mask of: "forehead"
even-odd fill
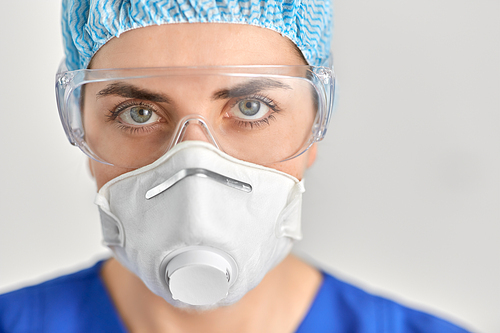
[[[124,33],[120,37],[112,39],[97,52],[88,67],[95,68],[125,68],[148,67],[195,66],[252,65],[301,65],[305,64],[298,50],[289,39],[272,30],[243,24],[211,23],[180,23],[134,29]]]

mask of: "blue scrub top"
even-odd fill
[[[116,310],[99,275],[103,260],[92,267],[33,286],[0,295],[0,333],[35,332],[65,333],[80,332],[90,332],[123,333],[127,331]],[[326,273],[323,273],[323,282],[306,316],[296,332],[300,333],[343,332],[357,332],[362,333],[389,332],[462,333],[467,331],[446,321],[425,313],[408,308],[389,300],[369,294],[358,288],[341,281]]]

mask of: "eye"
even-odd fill
[[[266,104],[261,101],[254,99],[245,99],[239,101],[232,109],[231,111],[233,115],[239,118],[246,119],[258,119],[263,117],[269,112],[269,108]]]
[[[124,122],[131,125],[144,125],[158,121],[160,118],[154,111],[144,106],[133,106],[126,109],[120,113],[119,118]]]

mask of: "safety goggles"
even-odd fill
[[[207,67],[134,68],[130,69],[87,69],[72,71],[60,70],[56,76],[56,92],[59,115],[69,141],[94,160],[118,167],[139,168],[155,161],[176,144],[185,140],[199,140],[208,141],[224,152],[238,159],[262,165],[269,165],[296,157],[303,153],[314,143],[323,139],[332,112],[335,86],[334,73],[330,68],[307,66],[218,66]]]

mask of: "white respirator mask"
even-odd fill
[[[110,247],[118,261],[141,279],[150,290],[174,306],[201,310],[234,304],[258,284],[270,270],[283,260],[290,251],[294,240],[301,239],[300,223],[303,182],[285,173],[269,168],[236,159],[219,150],[211,144],[199,141],[185,141],[176,145],[158,160],[153,163],[115,178],[102,187],[96,197],[96,203],[99,207],[103,233],[103,243]]]

